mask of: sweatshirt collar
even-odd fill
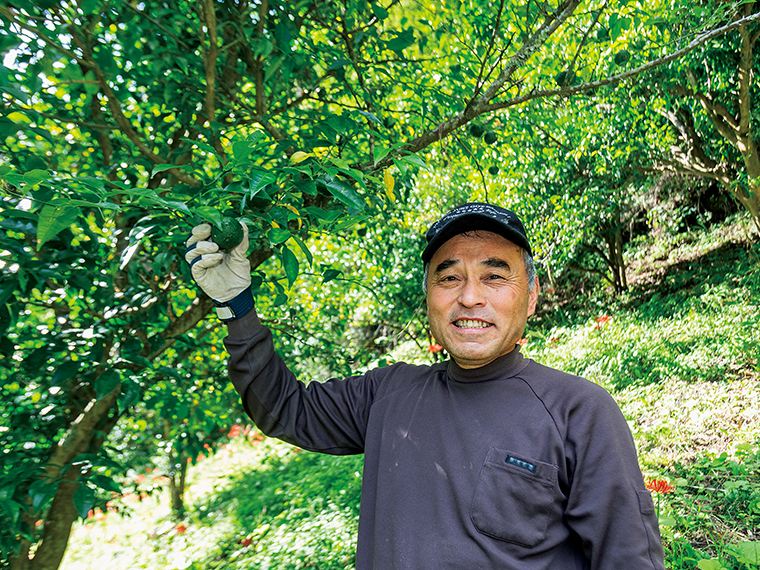
[[[449,379],[459,382],[479,382],[497,379],[503,379],[511,377],[520,372],[528,363],[520,352],[520,347],[518,344],[515,349],[484,366],[479,368],[469,369],[465,369],[461,367],[452,360],[449,360],[447,370]]]

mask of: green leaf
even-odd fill
[[[282,63],[286,61],[286,57],[283,55],[279,55],[281,56],[274,57],[269,60],[265,70],[264,81],[265,83],[269,81],[272,76],[278,71],[282,64]]]
[[[53,386],[60,386],[67,380],[73,376],[76,375],[80,368],[82,363],[78,361],[73,361],[69,360],[57,367],[51,381]]]
[[[89,95],[93,95],[99,92],[100,87],[98,83],[95,75],[93,71],[89,71],[84,75],[85,82],[83,85],[85,92]]]
[[[241,162],[247,160],[249,156],[254,149],[256,144],[249,141],[236,141],[232,143],[232,155],[233,159],[237,162]]]
[[[417,166],[421,168],[427,168],[425,161],[418,156],[414,154],[410,154],[401,158],[401,161],[405,162],[405,163]]]
[[[378,2],[372,2],[370,6],[373,13],[378,19],[382,21],[388,17],[389,13],[386,9],[381,6]]]
[[[724,570],[724,567],[720,561],[716,559],[704,559],[697,562],[697,567],[701,570]]]
[[[98,487],[104,490],[113,492],[117,493],[121,493],[121,487],[110,477],[103,475],[97,474],[90,477],[90,481]]]
[[[365,204],[361,197],[347,184],[340,180],[332,180],[326,183],[326,187],[331,194],[350,208],[352,208],[361,212],[365,209]]]
[[[0,509],[5,512],[5,517],[9,520],[11,524],[15,524],[18,519],[20,514],[22,510],[22,505],[12,500],[0,500]]]
[[[737,558],[739,562],[750,565],[760,565],[760,541],[745,541],[730,545],[725,549],[730,553]]]
[[[382,146],[376,143],[373,153],[373,160],[375,165],[388,155],[391,151],[391,149]]]
[[[277,179],[275,173],[263,169],[255,168],[251,170],[250,181],[250,192],[249,197],[251,198],[255,197],[261,189],[270,184],[274,183]]]
[[[371,121],[372,121],[378,124],[382,124],[382,121],[375,115],[371,113],[365,111],[359,110],[357,112]]]
[[[317,194],[316,186],[313,180],[298,180],[293,182],[293,189],[297,192],[301,192],[313,196]]]
[[[299,271],[299,263],[295,255],[287,246],[283,246],[281,254],[281,261],[287,277],[289,285],[291,288],[297,278]]]
[[[408,28],[400,33],[396,34],[396,37],[386,42],[387,48],[398,53],[415,43],[414,31],[412,28]]]
[[[182,137],[181,140],[187,142],[196,146],[201,150],[210,154],[217,156],[216,150],[210,145],[204,142],[196,140],[191,139],[186,137]]]
[[[167,163],[162,163],[164,164],[159,164],[155,165],[151,174],[155,174],[176,168],[179,169],[187,169],[187,165],[180,166]]]
[[[326,283],[335,279],[342,275],[342,271],[330,268],[324,271],[322,275],[322,283]]]
[[[292,238],[302,251],[306,257],[310,266],[313,262],[313,256],[311,252],[307,246],[303,241],[303,240],[296,235],[291,235]]]
[[[199,217],[203,220],[212,224],[213,225],[221,225],[222,215],[219,209],[213,207],[207,206],[202,206],[200,207],[193,208],[192,213]]]
[[[171,377],[176,379],[180,379],[182,378],[175,368],[168,366],[162,366],[155,370],[155,375],[158,376],[162,375]]]
[[[346,59],[337,59],[326,69],[329,71],[331,71],[339,69],[351,63],[351,61]]]
[[[107,394],[114,390],[121,381],[121,377],[117,370],[110,368],[103,372],[97,379],[95,383],[96,397],[100,399]]]
[[[134,403],[139,400],[142,391],[140,385],[133,380],[126,380],[122,382],[121,392],[118,398],[118,407],[120,414]]]
[[[0,306],[5,305],[8,300],[12,298],[18,285],[18,279],[10,277],[0,282]]]
[[[282,228],[272,228],[267,232],[267,236],[274,245],[278,245],[286,241],[291,235],[290,231],[286,229]]]
[[[95,494],[94,490],[84,485],[80,485],[74,493],[73,498],[74,505],[79,515],[82,519],[86,519],[95,502]]]
[[[44,206],[40,214],[37,226],[37,250],[39,250],[43,244],[56,236],[62,231],[75,222],[80,212],[79,208],[67,204],[53,205],[49,204]]]
[[[34,169],[28,171],[23,174],[23,179],[24,183],[32,185],[38,184],[44,180],[46,180],[51,176],[47,170],[39,169]]]
[[[47,479],[38,479],[30,485],[28,493],[32,500],[32,507],[36,510],[38,510],[45,506],[53,497],[56,493],[58,489],[58,482],[52,482]]]
[[[357,224],[368,219],[368,216],[358,216],[354,217],[348,217],[340,220],[336,222],[333,226],[333,231],[343,231],[349,229],[353,227]]]

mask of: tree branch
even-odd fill
[[[488,104],[502,87],[510,80],[515,71],[521,67],[571,15],[579,4],[579,0],[564,1],[557,11],[556,16],[547,16],[539,28],[520,48],[508,61],[499,76],[485,91],[480,97],[471,101],[461,113],[443,122],[414,139],[401,148],[401,152],[408,153],[414,153],[447,136],[456,129],[482,114],[498,107]],[[390,155],[374,165],[370,164],[364,166],[364,170],[381,170],[388,167],[394,158]],[[561,91],[557,90],[555,94]]]
[[[585,32],[581,40],[574,56],[570,64],[567,68],[567,73],[565,77],[565,82],[569,81],[572,72],[589,35],[598,22],[602,14],[608,6],[609,2],[605,2],[601,8],[597,10],[596,16],[591,24]]]
[[[614,76],[572,87],[546,90],[533,91],[523,96],[510,99],[506,101],[484,105],[483,112],[489,112],[517,106],[535,99],[552,97],[558,95],[573,95],[620,82],[675,60],[690,52],[709,41],[743,25],[760,20],[760,12],[726,25],[709,31],[698,36],[685,47],[665,56],[645,63],[637,67]]]
[[[208,49],[203,51],[203,59],[205,71],[206,87],[206,91],[204,101],[204,108],[207,119],[210,123],[216,121],[215,97],[216,89],[216,67],[219,50],[218,44],[217,23],[215,9],[216,0],[203,0],[199,8],[202,20],[206,27],[209,45]],[[217,154],[222,162],[222,166],[227,163],[225,150],[216,136],[211,142]]]

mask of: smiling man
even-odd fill
[[[186,255],[196,281],[220,306],[220,315],[227,323],[230,379],[241,395],[245,410],[263,432],[315,452],[365,455],[356,564],[356,570],[459,570],[482,569],[531,570],[664,570],[662,548],[652,498],[645,488],[628,425],[609,393],[587,380],[544,367],[522,356],[518,342],[537,303],[538,287],[530,245],[523,225],[512,212],[490,204],[469,203],[452,210],[430,227],[422,258],[425,265],[425,286],[431,331],[452,359],[429,367],[400,363],[358,376],[304,384],[297,380],[274,351],[270,332],[262,326],[253,307],[245,241],[228,255],[219,252],[207,225],[195,227]]]

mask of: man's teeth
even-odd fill
[[[490,326],[490,323],[478,320],[461,319],[454,322],[457,327],[464,328],[485,328]]]

